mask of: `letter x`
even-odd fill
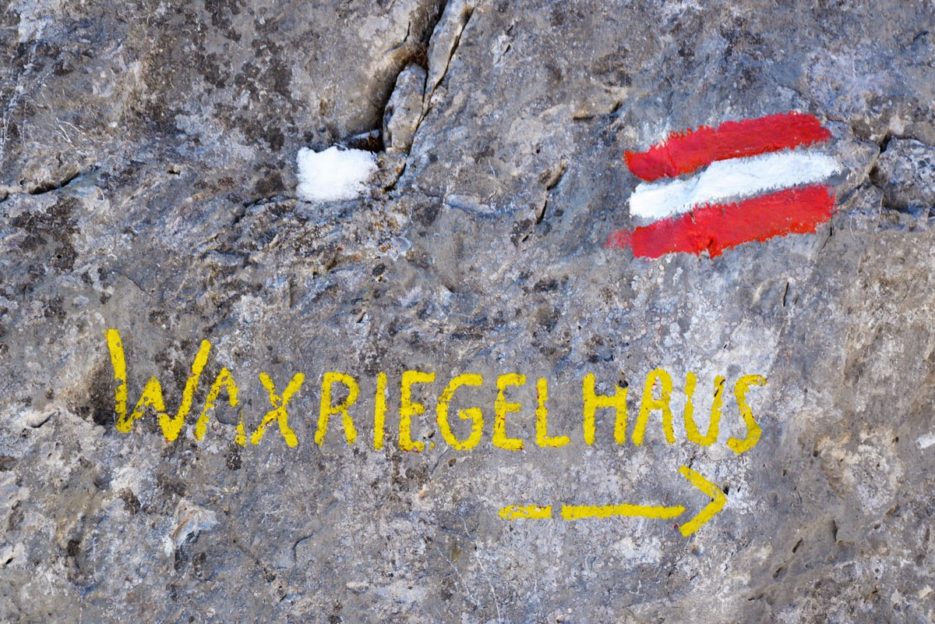
[[[278,424],[280,432],[289,447],[295,447],[298,443],[297,437],[289,425],[286,406],[294,394],[298,392],[304,381],[304,374],[296,373],[291,379],[281,397],[277,395],[275,386],[271,378],[266,373],[262,372],[258,376],[268,395],[269,401],[273,408],[265,414],[260,424],[250,437],[251,444],[257,445],[263,437],[267,425],[275,420]]]

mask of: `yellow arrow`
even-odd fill
[[[620,504],[595,506],[591,505],[562,505],[560,515],[563,520],[568,521],[587,519],[602,519],[614,517],[641,517],[653,519],[675,519],[687,510],[682,506],[663,506]],[[709,496],[713,500],[688,521],[679,526],[680,533],[686,537],[695,533],[723,509],[728,498],[717,485],[699,473],[685,466],[681,466],[678,471],[693,486]],[[499,514],[502,519],[508,520],[531,519],[552,519],[552,506],[526,505],[509,505],[500,509]]]
[[[552,509],[551,506],[525,505],[526,506],[510,505],[500,508],[499,515],[504,520],[531,519],[547,519],[551,518]]]
[[[695,471],[685,466],[679,467],[679,473],[689,481],[692,485],[706,494],[713,500],[687,522],[680,525],[679,530],[683,536],[688,537],[697,531],[708,522],[724,508],[727,498],[723,491],[714,483]]]
[[[563,519],[569,521],[574,520],[596,518],[625,517],[643,517],[653,519],[667,519],[676,518],[684,512],[685,508],[681,506],[653,506],[621,504],[594,506],[582,505],[563,505],[561,509],[561,515]]]

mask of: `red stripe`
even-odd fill
[[[698,254],[706,250],[711,257],[718,256],[723,250],[751,241],[762,241],[780,235],[814,232],[819,224],[829,220],[834,206],[834,196],[826,185],[816,185],[808,187],[789,189],[735,203],[706,206],[675,218],[661,220],[644,227],[639,227],[631,231],[621,230],[610,235],[606,247],[631,248],[635,257],[655,258],[669,253],[682,252]]]
[[[715,128],[703,126],[695,130],[671,134],[663,143],[658,144],[643,152],[625,152],[625,160],[632,173],[642,179],[647,181],[690,173],[715,161],[738,157],[745,157],[820,142],[829,139],[831,135],[813,115],[793,112],[747,120],[726,122]]]

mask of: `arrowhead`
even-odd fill
[[[681,466],[678,472],[696,488],[708,495],[713,500],[692,518],[680,526],[679,530],[683,536],[687,537],[695,533],[723,509],[727,501],[727,497],[718,485],[707,479],[699,473],[685,466]]]

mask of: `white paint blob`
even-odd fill
[[[690,178],[650,183],[639,183],[629,200],[630,212],[633,216],[654,219],[659,219],[687,212],[698,206],[723,202],[727,200],[747,198],[764,192],[819,182],[836,173],[840,167],[833,158],[824,154],[805,151],[786,151],[745,158],[738,158],[714,162],[703,171]]]
[[[366,190],[365,183],[376,170],[375,155],[368,151],[352,149],[343,150],[333,146],[320,152],[305,148],[300,149],[297,155],[297,175],[299,183],[297,189],[298,199],[314,202],[324,202],[355,199]]]

